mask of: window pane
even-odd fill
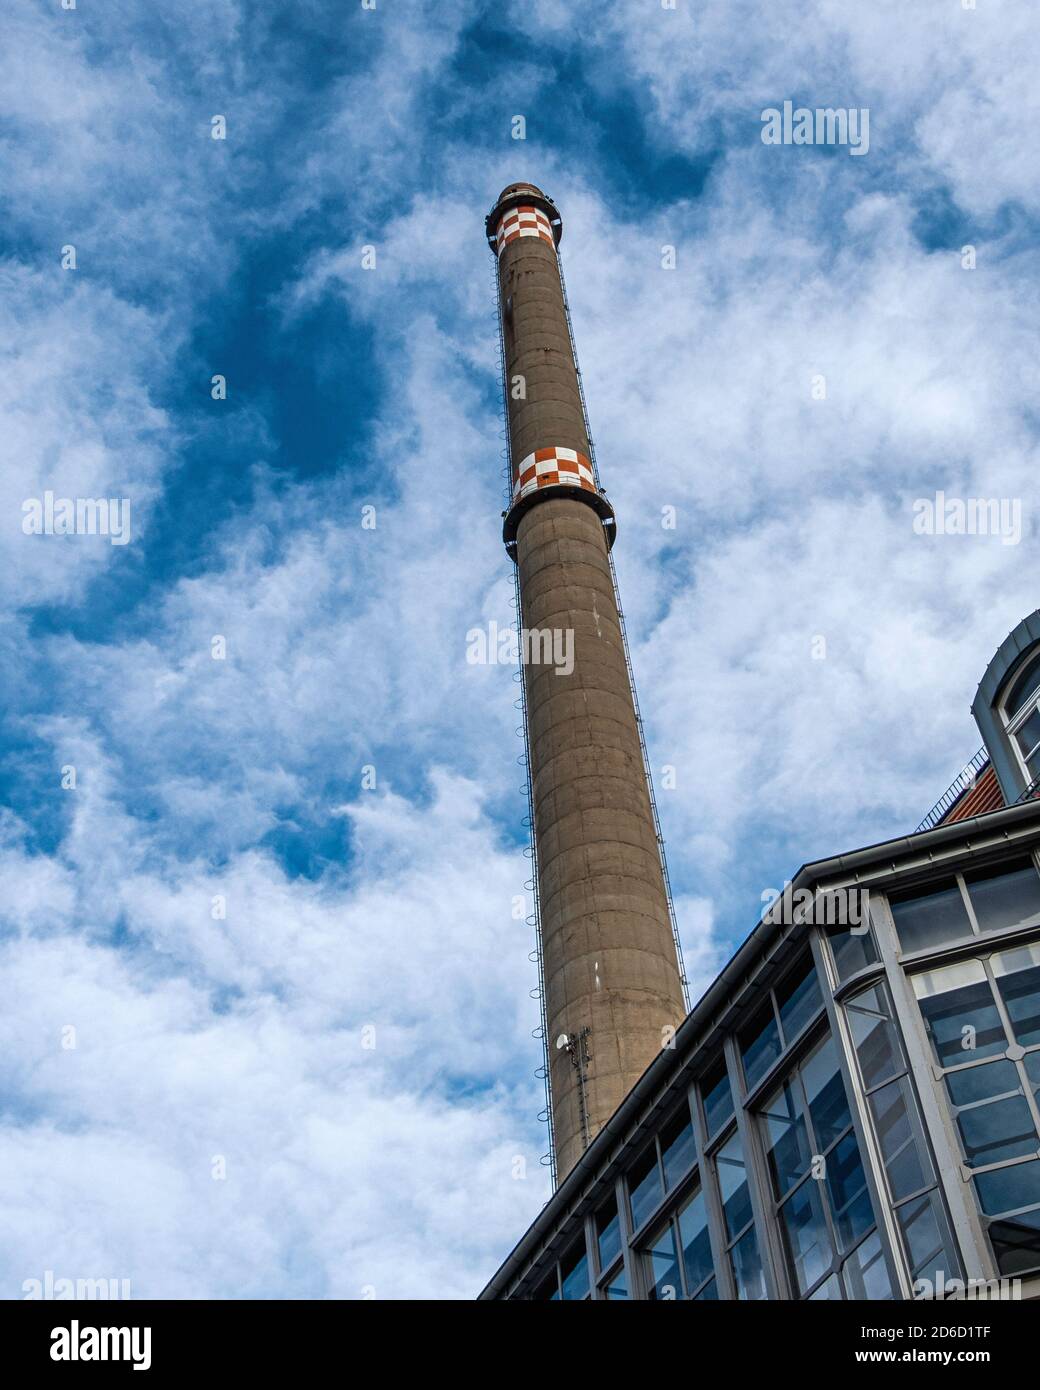
[[[945,1082],[953,1105],[957,1107],[970,1105],[1019,1090],[1020,1082],[1017,1070],[1012,1062],[1001,1060],[948,1073]]]
[[[791,1082],[787,1082],[768,1100],[763,1110],[766,1154],[776,1197],[782,1197],[795,1182],[807,1172],[811,1157],[805,1121],[801,1113],[801,1103]]]
[[[693,1129],[688,1104],[684,1103],[679,1113],[662,1131],[660,1136],[665,1185],[669,1189],[675,1186],[676,1182],[690,1170],[697,1158]]]
[[[1027,1103],[1023,1097],[1013,1097],[982,1104],[960,1111],[956,1118],[966,1161],[971,1166],[981,1166],[1037,1152],[1040,1145]]]
[[[1000,930],[1013,927],[1040,913],[1040,878],[1031,861],[1025,860],[1012,866],[1003,865],[998,869],[966,875],[968,890],[980,927],[984,930]]]
[[[740,1137],[735,1134],[720,1151],[716,1160],[716,1165],[729,1237],[734,1238],[753,1217]]]
[[[876,963],[879,958],[872,931],[868,924],[862,923],[857,928],[849,924],[836,924],[827,928],[827,934],[839,981],[844,982],[859,970]]]
[[[833,1255],[817,1181],[811,1178],[802,1183],[780,1209],[779,1215],[784,1237],[791,1277],[799,1293],[803,1294],[821,1278],[831,1263]]]
[[[596,1224],[599,1261],[599,1268],[602,1272],[607,1269],[621,1252],[621,1231],[616,1199],[612,1199],[596,1214]]]
[[[842,1296],[837,1275],[832,1275],[809,1296],[809,1301],[834,1301],[841,1300]]]
[[[891,1022],[887,999],[877,986],[857,994],[849,1003],[847,1011],[864,1085],[868,1089],[904,1069],[901,1051]]]
[[[1040,710],[1034,710],[1016,732],[1015,737],[1024,758],[1028,758],[1040,742]]]
[[[837,1050],[833,1038],[829,1037],[802,1063],[801,1072],[807,1097],[812,1128],[817,1146],[823,1151],[852,1123]]]
[[[1026,1047],[1040,1043],[1040,945],[1033,944],[1005,952],[992,958],[992,966],[1000,994],[1010,1017],[1016,1041]]]
[[[924,1276],[934,1279],[935,1269],[944,1267],[944,1257],[937,1216],[934,1205],[934,1194],[929,1193],[899,1208],[897,1212],[897,1219],[902,1230],[913,1277]],[[949,1270],[944,1268],[944,1273],[948,1274]]]
[[[589,1294],[590,1289],[587,1257],[582,1246],[570,1256],[569,1260],[565,1260],[562,1265],[562,1296],[564,1300],[581,1300]]]
[[[872,1205],[858,1146],[854,1133],[850,1132],[834,1148],[826,1158],[826,1180],[835,1225],[842,1248],[846,1250],[862,1237],[875,1223]]]
[[[1024,1059],[1024,1064],[1027,1074],[1034,1089],[1040,1088],[1040,1051],[1027,1053]]]
[[[810,956],[806,965],[777,992],[777,1001],[785,1043],[790,1044],[824,1005],[814,965]]]
[[[627,1275],[623,1264],[615,1273],[604,1286],[604,1292],[608,1300],[615,1301],[628,1300],[630,1296]]]
[[[849,1299],[880,1301],[892,1298],[892,1288],[885,1262],[879,1233],[875,1232],[856,1249],[843,1266],[843,1275]]]
[[[972,934],[971,924],[956,880],[950,880],[940,886],[930,885],[925,889],[889,898],[889,903],[902,950],[908,952],[933,947],[948,941]]]
[[[782,1049],[779,1032],[771,1003],[754,1021],[741,1036],[741,1046],[745,1077],[748,1088],[753,1088],[780,1054]]]
[[[979,1197],[980,1205],[985,1213],[994,1215],[1012,1211],[1040,1203],[1040,1161],[1035,1160],[977,1175],[973,1178]]]
[[[702,1089],[706,1123],[709,1135],[715,1135],[734,1114],[733,1099],[726,1069],[723,1064],[712,1069],[705,1078]]]
[[[906,1077],[887,1085],[870,1097],[870,1106],[874,1116],[876,1131],[888,1174],[892,1198],[895,1203],[932,1182],[930,1162],[925,1168],[911,1121],[912,1099],[909,1094]]]
[[[1027,662],[1021,673],[1015,678],[1004,704],[1005,717],[1010,720],[1023,708],[1040,683],[1040,654]]]
[[[946,968],[913,976],[913,985],[936,1058],[941,1066],[954,1066],[972,1059],[1002,1053],[1008,1044],[983,966],[979,961],[967,961]]]
[[[629,1183],[633,1231],[638,1230],[654,1211],[664,1196],[655,1146],[651,1145],[630,1174]]]
[[[738,1298],[745,1300],[763,1300],[766,1296],[762,1265],[753,1227],[731,1250],[731,1261]]]
[[[1034,1209],[1011,1218],[993,1222],[989,1225],[988,1233],[1001,1275],[1014,1275],[1040,1266],[1040,1209]]]
[[[699,1301],[718,1301],[717,1281],[713,1278],[693,1297]]]
[[[648,1291],[648,1298],[652,1301],[665,1301],[681,1299],[682,1293],[674,1230],[670,1222],[645,1253]]]
[[[699,1189],[680,1211],[678,1221],[688,1289],[695,1290],[705,1278],[713,1272],[713,1263],[709,1237],[707,1213],[703,1192]]]

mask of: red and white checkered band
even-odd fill
[[[496,252],[500,257],[506,245],[520,237],[538,237],[555,248],[555,242],[551,225],[548,217],[542,210],[532,207],[521,206],[510,209],[503,214],[496,231]]]
[[[551,447],[538,450],[526,457],[514,471],[512,500],[514,504],[522,498],[540,489],[561,486],[579,487],[592,492],[597,492],[594,475],[590,461],[584,454],[571,449],[560,447]]]

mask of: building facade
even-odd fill
[[[1040,1297],[1040,647],[1040,609],[1011,632],[986,670],[973,707],[985,746],[913,834],[803,866],[676,1031],[585,1134],[572,1114],[560,1186],[482,1294],[485,1299],[807,1300],[944,1298],[968,1295]],[[604,883],[587,856],[579,899],[587,909]],[[580,998],[592,1019],[597,989],[583,973],[564,1003]],[[648,912],[651,951],[667,955],[665,918]],[[582,1076],[561,1060],[555,1074],[570,1104]],[[516,288],[500,260],[504,316],[514,313]],[[493,214],[501,258],[504,204],[525,184],[506,191]],[[621,924],[640,950],[638,912]],[[671,979],[653,1006],[675,1007]],[[558,576],[536,580],[536,592],[548,594]],[[550,246],[553,224],[529,234]],[[567,921],[554,924],[566,953]]]

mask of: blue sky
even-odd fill
[[[504,183],[530,178],[556,198],[564,216],[563,256],[601,471],[620,518],[616,556],[653,767],[674,766],[677,785],[658,794],[682,936],[696,994],[755,922],[762,896],[810,859],[911,830],[978,745],[968,706],[990,653],[1037,600],[1032,485],[1037,473],[1037,96],[1029,64],[1038,22],[1010,0],[771,4],[548,3],[242,3],[12,0],[0,66],[2,160],[0,573],[5,697],[0,710],[0,1167],[5,1171],[0,1293],[15,1298],[30,1277],[129,1277],[135,1297],[471,1297],[546,1199],[529,931],[512,913],[526,877],[511,672],[465,664],[467,630],[510,617],[511,573],[500,540],[500,431],[492,277],[482,217]],[[22,502],[47,490],[68,497],[131,497],[133,540],[23,535]],[[783,103],[870,109],[870,150],[763,145],[760,112]],[[941,488],[953,496],[1021,499],[1023,539],[915,535],[911,504]]]

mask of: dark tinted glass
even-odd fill
[[[562,1286],[562,1296],[564,1300],[581,1300],[589,1294],[589,1275],[587,1257],[582,1246],[575,1251],[561,1264]]]
[[[655,1148],[652,1144],[633,1169],[629,1178],[630,1204],[634,1231],[638,1230],[656,1208],[664,1196]]]
[[[735,1135],[720,1151],[717,1157],[717,1168],[728,1233],[731,1239],[751,1220],[752,1212],[740,1137]]]
[[[992,1222],[987,1230],[1001,1275],[1012,1276],[1040,1266],[1040,1208],[1013,1217]]]
[[[708,1134],[715,1135],[732,1116],[734,1112],[733,1098],[725,1066],[721,1065],[712,1069],[705,1078],[702,1087],[703,1101]]]
[[[682,1292],[674,1229],[670,1222],[646,1251],[648,1296],[651,1301],[667,1301],[681,1299]]]
[[[837,1049],[832,1038],[828,1038],[818,1046],[802,1065],[801,1072],[807,1097],[812,1127],[817,1147],[823,1151],[852,1123],[841,1072]]]
[[[716,1280],[713,1277],[700,1291],[692,1296],[699,1301],[718,1301],[718,1293]]]
[[[1033,945],[1004,952],[993,958],[992,964],[998,989],[1011,1020],[1015,1040],[1026,1048],[1040,1043],[1040,948]]]
[[[781,1197],[807,1172],[811,1158],[809,1141],[798,1090],[788,1081],[770,1097],[762,1111],[766,1154],[776,1197]]]
[[[942,943],[972,934],[971,924],[958,886],[955,880],[909,894],[890,897],[890,906],[902,950],[908,952],[936,946]]]
[[[821,1278],[831,1263],[833,1253],[817,1182],[811,1179],[802,1184],[780,1208],[780,1217],[790,1273],[799,1293],[804,1293]]]
[[[614,1275],[604,1287],[604,1291],[608,1300],[617,1301],[629,1299],[629,1293],[627,1275],[623,1265],[618,1268]]]
[[[665,1184],[666,1188],[671,1189],[680,1178],[686,1174],[695,1162],[697,1157],[695,1140],[688,1106],[685,1101],[679,1112],[665,1128],[660,1135]]]
[[[785,1043],[790,1044],[824,1005],[814,965],[810,956],[803,965],[777,992],[777,1001]]]
[[[937,1060],[942,1067],[956,1066],[970,1060],[1004,1052],[1007,1042],[990,986],[980,963],[971,961],[913,978],[914,987]]]
[[[826,1182],[839,1241],[843,1249],[848,1249],[874,1225],[873,1211],[859,1149],[854,1133],[850,1132],[834,1148],[827,1158]]]
[[[859,970],[876,963],[879,958],[871,929],[864,922],[857,926],[836,924],[826,929],[839,980],[844,982]]]
[[[937,1267],[942,1269],[945,1258],[935,1206],[934,1194],[927,1194],[897,1209],[897,1217],[904,1239],[913,1277],[931,1277]]]
[[[1019,1090],[1020,1084],[1017,1070],[1012,1062],[1001,1060],[949,1073],[945,1080],[952,1104],[957,1107],[966,1106]]]
[[[761,1300],[766,1297],[762,1265],[753,1227],[731,1250],[731,1261],[738,1297],[743,1300]]]
[[[1021,672],[1014,680],[1004,703],[1005,715],[1010,720],[1023,708],[1040,683],[1040,654],[1029,660]]]
[[[1022,1097],[1011,1097],[972,1107],[958,1113],[957,1122],[966,1161],[971,1166],[979,1166],[1036,1153],[1040,1146],[1027,1103]]]
[[[1000,930],[1016,926],[1040,913],[1040,877],[1029,860],[1009,866],[1005,865],[996,870],[966,875],[968,891],[981,930]]]
[[[911,1120],[911,1102],[905,1077],[885,1086],[871,1096],[870,1103],[892,1191],[893,1200],[897,1202],[931,1182],[930,1164],[926,1170]]]
[[[1002,1214],[1040,1203],[1040,1161],[1035,1160],[978,1175],[974,1178],[982,1210],[991,1215]]]
[[[706,1206],[702,1191],[698,1189],[692,1198],[688,1200],[679,1213],[679,1229],[688,1288],[692,1292],[714,1271],[708,1231]]]
[[[848,1004],[848,1016],[864,1084],[868,1089],[904,1069],[902,1055],[891,1020],[886,997],[877,986],[857,994]]]
[[[771,1004],[765,1007],[741,1035],[741,1048],[746,1084],[750,1090],[763,1077],[782,1051],[779,1031]]]
[[[597,1213],[596,1219],[597,1239],[600,1271],[606,1270],[621,1251],[621,1232],[616,1200],[612,1199]]]

